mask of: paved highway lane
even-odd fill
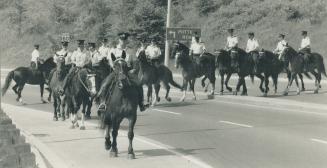
[[[180,103],[178,101],[181,93],[175,89],[171,94],[173,99],[173,103],[168,103],[163,100],[159,105],[143,113],[139,113],[139,118],[136,127],[136,134],[155,140],[173,147],[177,151],[186,155],[191,155],[215,167],[225,167],[256,168],[269,167],[308,168],[306,167],[322,168],[327,166],[327,108],[325,104],[327,96],[325,92],[315,95],[309,93],[305,93],[299,96],[290,96],[279,98],[243,97],[225,96],[218,96],[213,100],[206,100],[206,96],[199,91],[198,93],[200,101],[190,101],[191,93],[189,98],[186,102]],[[28,103],[27,108],[33,108],[52,112],[52,108],[50,104],[40,104],[38,87],[32,87],[27,85],[24,92],[25,101]],[[3,101],[10,104],[16,104],[14,94],[10,89]],[[250,85],[249,95],[257,96],[261,94]],[[315,102],[320,104],[306,104],[292,100],[298,100],[309,102]],[[122,126],[122,129],[127,129],[125,121]],[[53,122],[50,117],[48,122]],[[97,122],[96,118],[92,122]]]

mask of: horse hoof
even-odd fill
[[[208,99],[214,99],[214,95],[210,95],[212,94],[208,95],[207,94]]]
[[[81,130],[85,130],[86,129],[85,126],[81,126],[80,129]]]
[[[235,91],[234,90],[233,95],[237,96],[235,95],[237,95],[239,94]]]
[[[318,94],[318,90],[314,90],[314,94]]]
[[[40,101],[44,104],[46,104],[48,102],[44,100]]]
[[[208,89],[205,89],[204,91],[205,93],[208,92]]]
[[[223,90],[222,92],[221,90],[220,95],[224,95]]]
[[[157,102],[161,102],[159,101],[161,100],[159,96],[157,99]]]
[[[248,94],[246,93],[242,93],[241,96],[248,96]]]
[[[135,159],[135,154],[133,153],[129,154],[128,154],[127,158],[130,160]]]
[[[302,88],[301,91],[306,91],[306,89],[304,88]]]
[[[112,150],[109,154],[111,158],[114,157],[118,157],[118,156],[117,152],[112,152]]]
[[[48,102],[51,102],[51,98],[48,98]]]
[[[91,118],[92,117],[88,115],[86,116],[85,117],[86,120],[90,120]]]
[[[65,121],[66,120],[64,116],[61,118],[61,121]]]
[[[284,96],[288,96],[288,92],[284,92],[283,95]]]
[[[58,121],[58,118],[57,117],[53,117],[53,121]]]
[[[267,93],[265,93],[264,92],[263,97],[267,97]]]
[[[106,140],[105,143],[105,148],[106,150],[110,150],[111,146],[111,142]]]
[[[169,102],[171,102],[173,100],[169,97],[168,97],[165,99]]]
[[[260,90],[263,94],[264,93],[264,89],[262,88],[260,88]]]
[[[196,97],[193,97],[192,100],[195,101],[196,101]]]
[[[230,92],[232,92],[232,88],[228,88],[226,89]]]

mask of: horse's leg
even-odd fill
[[[265,89],[263,88],[263,84],[265,80],[265,77],[260,74],[255,75],[260,79],[260,84],[259,88],[262,93],[265,93]],[[266,89],[267,89],[267,88],[266,87]]]
[[[299,85],[298,79],[297,76],[295,76],[295,80],[297,88],[297,95],[300,95],[300,90],[301,92]]]
[[[276,74],[272,74],[272,76],[274,87],[274,94],[278,93],[277,92],[278,78],[278,73]]]
[[[192,81],[191,79],[190,89],[192,90],[193,96],[193,100],[196,100],[195,87],[194,88],[196,80],[195,77]]]
[[[303,80],[303,76],[300,72],[298,75],[301,81],[302,91],[305,91],[305,88]]]
[[[72,124],[70,128],[73,128],[71,129],[75,128],[75,123],[77,123],[77,119],[76,115],[78,110],[77,108],[77,104],[75,96],[74,95],[71,99],[72,102],[70,103],[72,103],[70,109],[71,107],[72,112],[71,110],[71,116],[70,116]]]
[[[201,82],[201,86],[204,88],[206,86],[205,81],[207,78],[206,74],[202,79]],[[205,91],[206,93],[206,88]]]
[[[44,84],[40,84],[40,88],[41,100],[42,103],[48,103],[44,100],[43,96],[44,90]]]
[[[159,92],[161,87],[160,82],[159,82],[155,84],[154,86],[156,98],[157,103],[158,102],[160,102]]]
[[[264,97],[268,97],[267,96],[269,89],[269,75],[268,74],[264,74],[264,75],[265,89],[263,95]]]
[[[133,149],[133,145],[134,131],[134,127],[137,119],[137,115],[135,113],[135,116],[131,117],[129,120],[129,126],[128,137],[129,141],[128,154],[128,159],[135,159],[135,155]]]
[[[112,138],[113,136],[112,147],[110,153],[110,157],[116,157],[118,156],[117,141],[118,131],[120,123],[119,119],[118,119],[115,117],[113,117],[112,124],[113,128],[112,126]]]
[[[80,130],[85,130],[85,125],[84,120],[85,122],[86,109],[89,101],[87,97],[87,99],[85,98],[82,102],[82,108],[81,121],[81,125]]]
[[[54,100],[53,104],[54,112],[53,121],[58,121],[57,112],[58,107],[57,109],[58,104],[57,100],[54,94],[53,98]]]
[[[86,112],[85,119],[91,119],[91,115],[90,117],[91,113],[91,110],[93,102],[95,97],[91,97],[90,100],[88,98],[87,104],[87,108]]]
[[[233,94],[233,95],[237,95],[240,89],[240,87],[242,84],[242,78],[240,75],[237,83],[236,88],[236,89]]]
[[[148,85],[147,98],[147,102],[150,103],[152,102],[152,85],[151,84],[149,85],[148,83],[147,87]]]
[[[292,83],[294,79],[297,74],[290,74],[290,76],[288,84],[285,90],[284,91],[283,95],[286,96],[288,95],[289,87],[291,87]]]
[[[185,101],[186,95],[186,90],[188,85],[188,81],[185,79],[183,79],[183,95],[180,100],[181,101]]]
[[[49,87],[49,91],[48,102],[51,102],[52,91]]]
[[[212,85],[212,90],[209,92],[207,96],[208,96],[208,99],[213,99],[214,97],[215,88],[215,84],[216,78],[214,74],[211,74],[209,79],[210,81],[211,87]]]
[[[21,93],[22,95],[22,91],[24,87],[25,83],[24,83],[20,85],[19,84],[18,92],[18,96],[16,100],[17,100],[23,105],[25,105],[25,103],[22,98]]]
[[[243,86],[243,90],[241,94],[243,96],[247,96],[248,94],[247,93],[247,89],[245,79],[245,77],[242,77],[242,82],[241,80],[242,84],[241,85]]]
[[[168,82],[164,82],[163,84],[166,90],[166,92],[165,99],[169,102],[171,102],[171,98],[169,97],[170,87]]]
[[[65,103],[65,99],[64,95],[61,99],[60,97],[61,103],[60,107],[61,109],[61,120],[64,121],[65,121],[66,117],[65,111],[66,101]]]
[[[221,84],[220,95],[223,95],[224,87],[224,73],[220,71],[219,74],[220,72],[221,80]]]
[[[314,94],[317,94],[319,89],[320,83],[319,73],[318,73],[313,70],[311,72],[315,77],[316,82],[315,83],[315,87]],[[320,76],[321,78],[321,75]]]
[[[228,83],[232,74],[233,73],[228,73],[225,81],[225,85],[226,89],[230,92],[232,92],[232,88],[228,86]]]
[[[106,150],[110,150],[111,146],[110,133],[111,129],[111,125],[109,124],[105,126],[105,148]]]
[[[12,91],[13,90],[15,94],[19,94],[18,93],[17,89],[19,85],[17,83],[12,87]]]

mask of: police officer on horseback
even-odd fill
[[[126,60],[129,65],[130,63],[130,58],[131,60],[130,53],[129,49],[127,45],[127,40],[130,35],[129,33],[125,32],[120,32],[119,34],[118,32],[119,40],[118,38],[118,43],[115,48],[113,48],[111,49],[107,58],[110,62],[111,67],[113,67],[113,63],[111,58],[111,54],[112,54],[117,58],[122,58]]]
[[[150,62],[156,67],[158,68],[160,65],[160,57],[162,53],[161,52],[160,47],[159,49],[157,42],[158,44],[158,41],[156,37],[155,37],[151,39],[151,44],[146,48],[145,53]]]
[[[283,34],[279,34],[278,39],[279,37],[279,42],[278,42],[276,47],[274,51],[272,52],[278,56],[279,60],[281,60],[281,55],[283,51],[288,44],[286,40],[285,39],[285,35]]]
[[[258,52],[259,48],[259,44],[257,39],[255,37],[254,32],[250,32],[249,34],[248,32],[248,39],[246,48],[246,52],[249,54],[251,54],[255,52]]]
[[[194,37],[194,41],[191,45],[190,49],[189,54],[193,59],[194,60],[195,60],[197,64],[200,64],[200,58],[202,55],[206,50],[206,49],[203,43],[200,43],[200,37],[198,36],[196,36]]]
[[[40,55],[39,50],[39,46],[40,45],[36,44],[34,45],[34,49],[32,53],[31,54],[31,63],[30,65],[33,70],[36,70],[37,69],[40,62],[40,57],[39,59]]]
[[[91,58],[91,62],[92,68],[97,68],[99,66],[99,62],[103,59],[106,58],[102,56],[98,50],[96,50],[96,43],[94,42],[90,42],[88,43],[89,51],[89,58]]]
[[[99,110],[102,111],[106,109],[106,105],[105,105],[108,98],[110,99],[110,94],[109,96],[106,94],[111,92],[110,87],[113,85],[115,77],[116,73],[114,69],[114,72],[109,75],[102,83],[101,87],[97,95],[97,97],[101,99],[100,100]],[[129,58],[125,55],[127,55],[126,49],[125,51],[126,46],[126,42],[129,36],[129,33],[128,33],[123,32],[118,34],[119,38],[119,42],[116,48],[111,50],[110,53],[111,57],[119,58],[127,60],[125,59]],[[148,106],[149,105],[144,105],[144,101],[143,88],[141,83],[136,76],[135,78],[131,72],[129,78],[132,84],[137,86],[137,88],[139,99],[138,106],[139,104],[140,111],[145,111]]]
[[[308,69],[309,61],[311,60],[309,60],[311,52],[311,47],[310,49],[311,42],[309,37],[308,36],[308,32],[306,31],[302,31],[302,37],[304,38],[302,38],[299,50],[299,54],[302,55],[303,55],[304,59],[304,69],[306,70]]]
[[[238,37],[234,35],[234,29],[230,28],[232,29],[228,29],[229,36],[227,38],[227,42],[225,47],[227,51],[231,51],[230,50],[238,47]]]

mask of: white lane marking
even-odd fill
[[[219,121],[219,122],[227,124],[235,125],[248,128],[253,128],[253,126],[244,124],[237,123],[228,121]]]
[[[172,153],[196,165],[200,168],[213,168],[213,167],[197,158],[188,154],[184,154],[176,151],[176,147],[174,147],[161,143],[158,141],[154,140],[141,136],[135,135],[134,139],[140,142],[142,142],[154,147],[162,149]],[[1,104],[4,108],[5,109],[18,109],[13,111],[18,111],[23,112],[23,110],[27,110],[32,113],[45,113],[45,112],[40,110],[36,110],[31,108],[21,107],[16,106],[4,103],[1,103]],[[99,126],[99,124],[92,123],[89,121],[85,121],[86,126],[100,127]],[[119,130],[119,134],[123,136],[127,136],[128,134],[128,132],[123,130]],[[40,141],[41,145],[45,147],[47,147],[44,143]],[[47,112],[46,113],[48,113],[50,118],[51,118],[51,113]],[[65,166],[57,166],[61,168],[67,167]],[[47,151],[50,152],[52,151],[48,149]],[[33,136],[36,140],[38,140],[37,138]],[[21,129],[22,132],[22,127],[20,127]],[[29,133],[29,135],[33,135],[31,134]]]
[[[183,115],[180,113],[174,112],[165,110],[157,109],[150,109],[158,112],[173,114],[176,115]]]
[[[320,143],[327,144],[327,141],[313,138],[310,140],[316,142]]]

